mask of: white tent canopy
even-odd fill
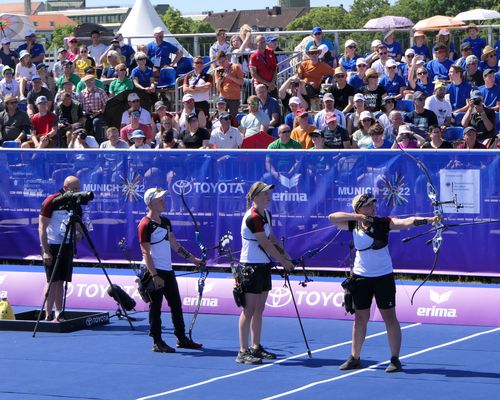
[[[117,32],[122,34],[126,41],[129,39],[129,42],[132,46],[137,47],[137,45],[145,45],[153,40],[153,30],[157,27],[163,27],[166,36],[171,33],[170,32],[152,5],[149,0],[136,0],[129,14]],[[165,40],[184,50],[184,56],[192,57],[182,46],[175,37],[169,37],[165,36]]]

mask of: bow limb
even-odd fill
[[[201,241],[201,236],[198,222],[197,221],[189,207],[185,199],[184,190],[181,190],[181,199],[184,206],[188,212],[193,222],[195,230],[195,240],[201,252],[201,263],[199,267],[200,269],[200,276],[198,280],[198,293],[196,307],[189,328],[189,337],[192,341],[192,332],[202,303],[203,293],[205,285],[205,281],[207,277],[209,272],[206,266],[206,264],[208,249]]]

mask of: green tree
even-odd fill
[[[386,15],[391,15],[387,13],[391,7],[388,0],[354,0],[353,4],[349,10],[348,19],[349,24],[350,28],[355,29],[361,29],[368,20],[373,18],[377,18]]]
[[[52,50],[56,49],[60,47],[63,47],[64,43],[64,38],[67,37],[72,36],[74,33],[74,26],[72,25],[63,25],[61,26],[56,26],[53,32],[52,38],[50,44],[48,48]]]
[[[209,23],[202,21],[196,21],[190,18],[182,16],[180,11],[172,7],[171,6],[161,18],[171,33],[187,34],[192,33],[202,33],[215,32]],[[193,38],[176,38],[186,50],[192,52],[193,48]],[[202,49],[205,45],[213,43],[215,39],[212,36],[207,38],[200,38],[199,42],[200,44],[200,49]]]

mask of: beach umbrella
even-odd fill
[[[27,16],[23,15],[12,14],[4,13],[0,13],[0,39],[6,37],[7,37],[13,41],[24,41],[25,37],[25,33],[29,30],[35,30],[35,28]]]
[[[382,29],[386,30],[400,28],[410,27],[415,24],[409,19],[405,17],[397,16],[384,16],[379,18],[371,19],[364,25],[364,28],[369,29]]]
[[[460,13],[453,18],[455,19],[465,21],[476,20],[478,21],[494,19],[500,19],[500,14],[497,10],[478,9],[474,9]]]
[[[465,25],[464,22],[455,18],[447,16],[442,16],[438,15],[420,21],[415,24],[413,28],[415,30],[437,30],[441,28],[460,27]]]

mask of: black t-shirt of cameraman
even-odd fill
[[[495,131],[495,112],[484,104],[482,93],[478,90],[473,90],[471,93],[471,97],[467,101],[468,108],[463,118],[461,123],[464,128],[470,126],[476,128],[477,132],[477,139],[482,142],[483,140],[493,138],[496,136]]]

